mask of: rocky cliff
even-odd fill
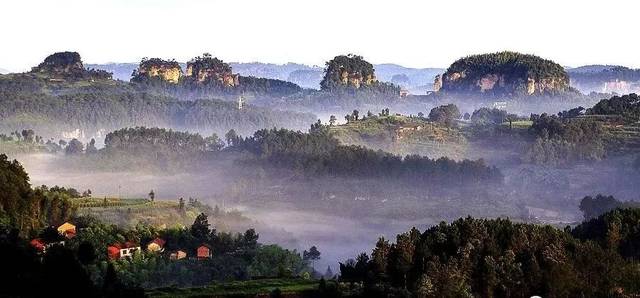
[[[565,91],[569,89],[569,78],[563,67],[556,63],[533,55],[529,55],[512,52],[500,52],[496,53],[469,56],[458,60],[451,65],[441,77],[437,77],[434,83],[434,89],[439,92],[452,93],[462,93],[474,95],[507,96],[530,95],[539,95]]]
[[[375,71],[372,64],[366,61],[360,56],[350,54],[345,56],[338,56],[326,63],[325,75],[320,85],[322,90],[330,90],[345,87],[352,87],[357,89],[363,86],[371,86],[378,82],[375,76]]]
[[[201,57],[196,57],[187,63],[186,73],[186,77],[193,82],[200,83],[209,83],[213,82],[226,87],[234,87],[239,85],[239,74],[232,74],[232,69],[228,64],[217,58],[206,53]]]
[[[171,60],[165,60],[158,58],[152,58],[150,59],[144,58],[132,75],[132,81],[139,82],[154,79],[158,79],[170,83],[175,84],[179,82],[182,76],[182,70],[178,62]]]
[[[89,80],[104,79],[111,79],[111,74],[101,70],[85,69],[79,53],[66,51],[68,52],[58,52],[48,56],[44,61],[37,66],[32,68],[31,73],[43,76],[53,81],[59,81],[80,80],[85,79]]]

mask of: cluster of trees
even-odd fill
[[[614,96],[608,99],[603,99],[591,108],[587,109],[586,113],[593,115],[615,115],[623,117],[627,122],[636,122],[640,120],[640,98],[636,93],[620,96]]]
[[[537,56],[506,51],[497,53],[474,55],[469,56],[460,59],[451,64],[444,75],[443,85],[441,90],[445,91],[460,92],[479,91],[478,81],[483,77],[487,75],[496,75],[505,82],[498,84],[496,82],[492,90],[485,90],[485,94],[498,95],[520,94],[526,91],[526,84],[528,78],[534,79],[537,83],[544,79],[551,78],[563,83],[565,88],[569,86],[569,78],[566,72],[562,66],[552,61],[541,58]],[[446,79],[455,73],[464,74],[452,82]]]
[[[449,224],[443,223],[428,229],[423,233],[415,229],[397,236],[394,244],[381,237],[370,255],[365,254],[341,264],[341,277],[344,281],[363,285],[358,294],[363,297],[527,297],[535,296],[550,297],[606,297],[614,295],[633,295],[640,291],[637,263],[631,260],[640,254],[638,239],[640,210],[614,210],[598,218],[582,224],[572,230],[568,228],[564,231],[548,226],[514,223],[508,220],[463,218]]]
[[[455,126],[455,121],[461,118],[461,114],[458,108],[455,104],[449,104],[432,108],[428,116],[430,120],[435,122],[442,123],[448,126]]]
[[[587,119],[564,119],[554,115],[550,116],[546,114],[537,115],[533,114],[530,119],[533,123],[530,130],[535,138],[535,142],[530,147],[525,156],[525,160],[539,164],[562,165],[582,161],[591,161],[603,159],[606,155],[606,147],[607,133],[600,122]]]
[[[488,108],[484,107],[474,111],[471,115],[470,119],[474,124],[479,125],[499,125],[507,121],[511,122],[515,119],[517,119],[517,115],[509,114],[508,115],[507,111],[495,108]]]
[[[472,161],[468,160],[458,161],[446,158],[433,159],[416,155],[409,155],[404,158],[380,151],[376,151],[358,146],[350,146],[340,145],[336,139],[332,137],[326,127],[320,126],[308,133],[296,132],[284,129],[259,130],[253,136],[242,139],[232,145],[232,149],[250,152],[256,157],[258,162],[265,162],[274,167],[291,169],[309,176],[323,175],[368,178],[381,178],[400,179],[416,183],[440,183],[447,184],[488,183],[501,183],[503,176],[497,168],[486,166],[482,160]]]
[[[605,213],[618,208],[636,208],[640,207],[640,202],[629,201],[625,202],[617,200],[616,197],[599,194],[594,197],[590,196],[587,196],[582,199],[580,203],[579,208],[583,213],[584,219],[588,220],[596,218]]]
[[[49,189],[45,187],[32,188],[29,182],[29,177],[20,163],[15,160],[10,161],[5,154],[0,154],[0,226],[9,227],[17,227],[25,236],[46,226],[60,224],[72,217],[74,212],[74,208],[71,202],[72,194],[67,189],[55,187]]]

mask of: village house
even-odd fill
[[[68,222],[63,223],[65,224],[60,225],[57,229],[58,233],[68,239],[70,239],[76,236],[76,226]]]
[[[197,249],[197,258],[200,259],[204,259],[211,258],[212,255],[210,246],[209,246],[206,244],[201,244]]]
[[[399,94],[401,98],[402,98],[406,97],[410,95],[410,92],[408,90],[404,89],[402,89]]]
[[[124,244],[117,243],[110,245],[107,249],[108,259],[113,260],[120,259],[129,257],[129,258],[133,257],[134,253],[141,250],[140,246],[137,245],[132,242],[127,242]]]
[[[170,256],[170,260],[178,260],[186,258],[187,256],[186,252],[181,250],[177,250],[177,251],[171,253]]]
[[[150,252],[157,252],[155,253],[163,252],[164,250],[164,246],[166,242],[166,241],[160,238],[156,238],[150,242],[147,246],[147,251]]]
[[[64,246],[66,242],[62,241],[48,243],[43,240],[44,239],[38,238],[36,238],[32,240],[31,239],[30,244],[37,252],[42,254],[46,253],[47,249],[55,245],[60,245]]]

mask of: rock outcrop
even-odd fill
[[[79,53],[66,51],[68,52],[57,52],[45,58],[45,60],[37,66],[32,68],[31,73],[40,75],[45,77],[52,81],[59,81],[80,80],[85,79],[89,80],[102,79],[111,79],[111,73],[101,70],[85,69]]]
[[[186,76],[189,80],[193,82],[205,84],[213,82],[221,85],[225,87],[234,87],[239,85],[239,74],[232,74],[232,69],[228,64],[217,58],[206,53],[201,57],[196,57],[187,63]]]
[[[178,62],[171,60],[165,60],[158,58],[152,58],[150,59],[144,58],[134,72],[131,80],[137,82],[146,81],[152,79],[158,79],[169,83],[176,84],[179,82],[182,77],[182,70]]]
[[[474,95],[507,96],[529,95],[538,95],[565,91],[569,89],[569,78],[563,67],[551,61],[536,56],[510,52],[501,52],[490,54],[476,55],[463,58],[453,63],[441,77],[437,77],[433,87],[436,92],[459,93]]]
[[[375,71],[372,64],[366,61],[360,56],[350,54],[336,57],[327,63],[323,80],[321,82],[321,89],[326,90],[330,90],[347,87],[351,87],[357,89],[363,86],[371,86],[378,82],[375,75]]]

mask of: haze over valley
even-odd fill
[[[33,60],[31,48],[13,59],[0,51],[0,67],[26,70],[17,73],[0,68],[0,250],[2,297],[615,297],[640,296],[640,122],[640,71],[621,46],[611,44],[607,55],[594,54],[600,42],[573,51],[575,35],[600,32],[583,19],[575,20],[563,3],[546,11],[563,11],[574,33],[560,36],[554,31],[535,35],[541,47],[515,33],[509,40],[512,23],[477,38],[478,17],[440,3],[427,6],[429,15],[441,25],[418,31],[414,4],[394,4],[384,13],[376,2],[355,8],[352,3],[342,5],[340,14],[368,17],[357,28],[317,27],[315,15],[293,3],[286,29],[272,27],[284,21],[281,10],[263,3],[253,3],[273,19],[251,13],[231,24],[224,9],[209,17],[211,3],[186,4],[133,2],[109,4],[124,17],[141,9],[153,16],[138,33],[140,40],[131,42],[132,32],[120,30],[121,47],[132,52],[126,55],[114,48],[112,32],[98,21],[92,34],[81,28],[76,37],[60,36],[70,45]],[[513,23],[517,15],[531,24],[540,7],[531,7],[526,15],[500,4],[486,13],[483,26],[493,25],[497,16]],[[153,21],[196,4],[203,17],[179,14],[184,36],[170,36],[177,28]],[[77,4],[50,8],[63,16],[73,11],[101,19],[104,15]],[[141,55],[149,34],[156,37],[153,49]],[[17,42],[14,30],[41,34],[30,28],[9,29],[12,42]],[[216,30],[201,25],[202,19],[216,19]],[[91,51],[102,33],[104,52]],[[322,45],[308,39],[311,33],[323,38]],[[38,11],[40,27],[51,26]],[[612,23],[616,17],[605,15],[600,21]],[[585,11],[600,11],[585,3]],[[442,14],[451,16],[450,22],[442,22]],[[282,46],[277,56],[273,44]]]

